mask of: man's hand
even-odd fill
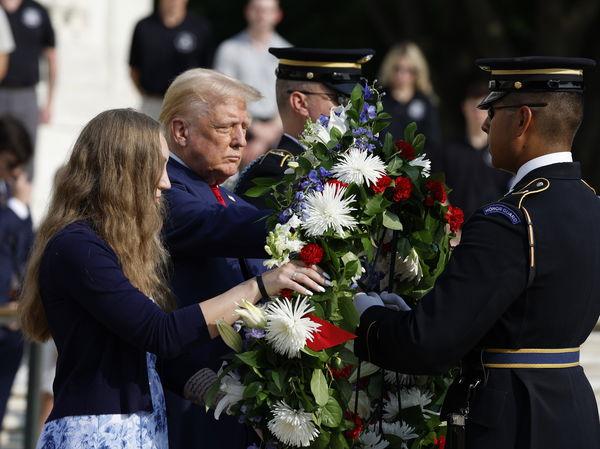
[[[383,302],[387,308],[397,311],[410,311],[411,309],[404,300],[403,298],[398,295],[384,291],[380,295]]]

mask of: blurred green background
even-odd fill
[[[365,68],[369,78],[375,77],[381,60],[390,46],[399,41],[412,40],[419,44],[427,56],[435,89],[440,101],[439,105],[445,141],[450,141],[462,137],[463,123],[459,107],[468,81],[480,75],[473,62],[478,57],[542,55],[579,56],[600,60],[600,0],[457,0],[453,1],[433,0],[359,0],[337,1],[311,0],[281,0],[285,16],[278,29],[279,33],[295,45],[336,48],[367,47],[376,49],[377,55]],[[587,72],[586,117],[575,143],[575,157],[583,163],[584,176],[596,187],[600,187],[600,153],[597,149],[600,139],[600,68]],[[217,43],[246,27],[243,15],[245,0],[190,0],[190,8],[211,20]]]

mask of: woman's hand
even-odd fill
[[[308,267],[302,262],[298,261],[292,261],[278,268],[266,272],[262,274],[263,281],[268,294],[271,296],[276,296],[284,289],[290,289],[304,295],[312,296],[313,292],[325,292],[324,286],[330,286],[329,276],[321,269],[315,265]]]

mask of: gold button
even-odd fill
[[[521,89],[523,86],[521,82],[520,81],[516,81],[514,84],[514,88],[517,89]]]
[[[313,79],[314,77],[314,73],[312,72],[307,72],[306,77],[308,79]]]

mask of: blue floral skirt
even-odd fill
[[[71,416],[51,421],[45,424],[36,448],[41,449],[168,449],[168,441],[165,400],[159,376],[155,369],[156,358],[154,354],[147,353],[148,375],[153,408],[153,412],[138,412],[130,414]]]

